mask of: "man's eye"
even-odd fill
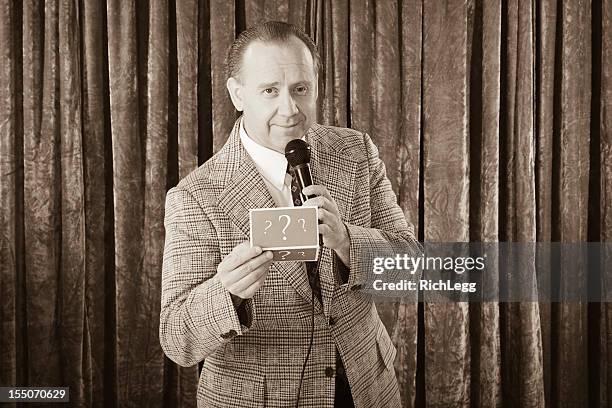
[[[295,88],[295,92],[302,95],[307,93],[308,92],[308,88],[305,86],[299,86]]]
[[[276,93],[276,89],[274,88],[268,88],[264,89],[264,94],[268,95],[272,95]]]

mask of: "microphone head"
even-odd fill
[[[301,139],[294,139],[287,144],[285,148],[285,156],[288,162],[291,167],[295,167],[299,165],[307,164],[310,162],[310,158],[311,148],[308,143]]]

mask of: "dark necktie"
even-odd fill
[[[321,288],[320,284],[319,273],[317,266],[319,264],[315,261],[310,261],[306,263],[307,273],[310,285],[315,295],[322,302]],[[303,202],[302,203],[303,196],[300,191],[296,178],[294,174],[293,169],[292,170],[288,164],[287,173],[291,175],[291,190],[292,198],[294,206],[301,206]]]

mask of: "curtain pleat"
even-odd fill
[[[236,113],[227,93],[226,86],[224,63],[226,55],[226,51],[233,41],[235,37],[235,5],[231,2],[220,0],[210,0],[210,43],[205,45],[210,48],[211,61],[210,59],[212,106],[212,120],[213,132],[212,139],[213,151],[216,152],[222,147],[226,140],[236,118]]]
[[[612,5],[610,1],[603,1],[601,8],[601,63],[600,67],[601,85],[599,120],[594,126],[599,129],[600,143],[600,179],[601,193],[599,203],[601,214],[599,222],[601,227],[600,238],[603,242],[612,242],[612,71]],[[600,324],[598,342],[600,355],[599,378],[599,396],[601,406],[612,406],[612,303],[601,303],[600,308]],[[608,277],[607,281],[602,282],[602,289],[608,293],[612,293],[612,283]],[[612,264],[612,258],[604,259],[607,265]]]
[[[17,218],[16,200],[17,180],[17,169],[20,158],[16,156],[17,133],[16,124],[17,110],[15,94],[15,73],[17,68],[14,41],[15,25],[20,23],[14,19],[15,8],[11,0],[0,2],[0,60],[5,61],[0,69],[0,300],[0,329],[2,333],[0,337],[0,384],[17,384],[17,302],[15,290],[17,277],[17,238],[16,234]]]
[[[86,395],[86,405],[102,407],[111,403],[107,397],[109,390],[105,390],[104,374],[107,369],[105,354],[115,345],[105,343],[107,313],[112,314],[113,310],[107,311],[105,305],[106,293],[105,227],[107,222],[105,204],[110,201],[106,191],[107,164],[104,157],[111,148],[107,141],[110,134],[107,105],[105,101],[105,90],[107,86],[104,67],[106,56],[98,51],[105,46],[103,30],[105,10],[99,2],[80,2],[80,20],[82,35],[81,45],[82,105],[82,137],[84,185],[85,249],[85,298],[84,333],[87,340],[84,344],[85,359],[87,366],[84,370],[84,383]],[[110,298],[115,293],[109,293]]]
[[[588,197],[589,175],[589,152],[591,93],[591,28],[588,22],[591,16],[591,1],[564,2],[560,14],[563,37],[561,57],[561,102],[559,137],[559,183],[558,187],[559,223],[558,239],[562,242],[583,242],[587,240]],[[585,406],[588,402],[587,386],[589,377],[587,350],[587,308],[585,303],[572,303],[553,304],[554,326],[558,327],[556,354],[552,358],[558,362],[552,380],[553,398],[570,407]],[[567,259],[561,258],[561,293],[577,290],[579,285],[585,286],[586,278],[583,268],[576,268],[579,263],[586,264],[586,259],[577,258]],[[575,271],[582,271],[578,276]]]
[[[321,123],[332,124],[339,126],[347,126],[348,71],[349,55],[348,47],[349,41],[349,17],[346,11],[349,6],[347,0],[332,2],[322,2],[324,8],[322,21],[320,25],[324,34],[317,44],[321,53],[322,67],[319,73],[320,81],[319,97],[322,102],[320,106],[322,112],[319,116]]]
[[[349,101],[349,123],[351,127],[365,131],[371,130],[372,120],[372,111],[371,107],[374,52],[373,41],[375,29],[364,30],[363,27],[374,27],[373,2],[351,2],[349,8],[349,58],[350,74],[348,79],[350,96]]]
[[[376,2],[374,13],[375,17],[374,24],[374,51],[372,57],[375,62],[370,94],[370,106],[372,110],[373,125],[370,129],[373,139],[377,146],[382,160],[386,163],[386,171],[394,190],[398,191],[398,165],[397,148],[401,123],[401,94],[398,87],[389,90],[389,78],[400,78],[400,66],[399,18],[398,4],[390,2]],[[359,102],[364,104],[363,100]]]
[[[226,92],[224,65],[227,49],[239,31],[267,20],[289,21],[304,29],[317,43],[323,64],[319,76],[318,122],[368,132],[376,143],[403,212],[425,242],[579,242],[612,240],[612,180],[610,3],[585,0],[504,1],[468,0],[437,1],[205,0],[168,1],[56,0],[23,3],[0,0],[0,60],[0,124],[0,385],[69,386],[73,406],[196,406],[198,367],[181,368],[163,356],[158,337],[165,192],[223,146],[237,115]],[[395,366],[405,407],[607,407],[612,399],[612,308],[609,303],[425,303],[421,306],[407,299],[395,303],[377,302],[378,311],[398,350]],[[589,275],[569,275],[584,259],[576,257],[555,263],[545,251],[514,264],[509,283],[519,281],[527,288],[568,292],[587,282]],[[491,259],[485,284],[497,289],[502,259]],[[609,294],[612,283],[604,280],[601,290]]]
[[[167,0],[156,0],[149,3],[149,26],[155,30],[149,30],[147,72],[147,117],[145,167],[144,255],[143,284],[151,286],[143,293],[149,306],[146,310],[147,328],[148,336],[146,345],[150,345],[149,355],[155,356],[158,351],[155,340],[158,336],[158,327],[156,317],[160,301],[162,258],[165,232],[163,222],[167,174],[168,140],[169,129],[168,120],[170,79],[169,74],[169,6]],[[179,100],[183,101],[178,107],[179,153],[186,151],[185,146],[190,147],[191,155],[179,156],[179,169],[195,168],[197,164],[197,137],[197,116],[192,115],[196,88],[187,90],[183,79],[182,88],[180,78],[178,84]],[[168,375],[164,357],[155,357],[155,368],[164,372],[164,383],[153,381],[156,387],[155,392],[164,393],[164,404],[177,406],[195,399],[195,391],[185,396],[184,402],[180,393],[165,387]],[[186,56],[183,70],[179,64],[179,78],[189,74],[184,72],[194,68],[192,58]],[[182,40],[177,31],[177,49],[182,49]],[[186,130],[185,121],[190,121],[193,125],[190,130]],[[194,366],[192,369],[192,383],[196,379]],[[191,80],[195,82],[196,70],[191,76]],[[191,12],[190,16],[197,19],[197,13]],[[157,400],[155,406],[162,406],[162,401]],[[186,30],[189,26],[189,20],[185,20]],[[178,385],[183,385],[179,377]],[[186,370],[179,370],[179,375]],[[159,370],[154,374],[162,374]]]
[[[245,0],[244,4],[247,27],[253,25],[267,21],[276,20],[288,21],[290,2],[286,0],[266,0],[262,1],[252,0]]]
[[[150,55],[153,61],[167,53],[167,46],[158,43],[154,49],[147,50],[147,44],[139,42],[138,30],[142,28],[143,21],[137,18],[136,2],[121,2],[109,1],[107,5],[109,70],[113,165],[116,307],[116,349],[117,397],[122,403],[152,406],[160,406],[163,400],[163,358],[158,338],[158,312],[160,280],[160,254],[156,253],[154,258],[148,257],[152,242],[161,238],[160,224],[164,189],[157,191],[160,182],[165,188],[165,173],[163,180],[155,179],[166,155],[162,139],[157,139],[152,143],[147,143],[149,135],[142,127],[144,118],[153,117],[152,132],[154,137],[158,124],[155,109],[160,109],[157,101],[139,104],[139,94],[148,95],[149,88],[164,87],[158,83],[150,85],[140,80],[144,77],[138,72],[147,68],[146,61],[139,61],[138,55]],[[159,34],[161,21],[168,18],[166,9],[159,3],[150,3],[149,16],[156,23],[154,33]],[[155,242],[154,250],[160,251],[161,242]],[[153,196],[153,202],[145,201],[149,195]]]
[[[398,195],[398,201],[407,219],[414,227],[414,234],[419,237],[419,200],[421,112],[421,64],[422,6],[420,0],[403,1],[398,11],[399,23],[399,49],[400,101],[401,113],[399,119],[399,129],[396,141],[397,151],[396,156]],[[398,311],[392,315],[393,320],[384,321],[398,349],[395,367],[404,407],[414,407],[416,402],[416,384],[419,313],[417,304],[405,299],[392,307]]]
[[[198,69],[208,70],[208,67],[198,67],[198,2],[194,0],[176,2],[176,37],[177,59],[182,62],[177,64],[178,78],[178,93],[177,97],[178,111],[178,123],[179,177],[183,178],[198,166],[198,122],[197,117],[198,113],[197,86]]]
[[[62,372],[62,362],[66,356],[61,354],[60,321],[61,283],[60,279],[61,245],[60,149],[58,48],[58,4],[54,0],[44,3],[44,8],[32,3],[24,4],[23,17],[23,68],[24,154],[24,223],[26,248],[25,255],[26,318],[27,324],[25,331],[28,354],[27,378],[29,383],[47,385],[67,381]]]
[[[88,372],[89,361],[88,357],[89,351],[82,348],[88,343],[85,327],[85,286],[86,274],[83,273],[86,261],[84,204],[85,198],[83,165],[81,88],[80,45],[81,34],[76,1],[62,0],[58,5],[58,61],[59,101],[58,106],[59,132],[59,154],[56,158],[59,164],[61,210],[59,214],[61,222],[61,247],[58,282],[58,317],[59,329],[56,335],[59,339],[61,358],[61,373],[71,390],[71,401],[77,405],[84,404],[90,389]]]
[[[501,7],[499,3],[484,1],[475,1],[473,19],[472,45],[470,57],[471,68],[469,92],[470,110],[470,239],[483,242],[497,242],[499,230],[499,157],[500,71],[501,23]],[[491,407],[501,406],[501,348],[499,314],[499,304],[486,302],[470,304],[471,382],[471,402],[474,406]],[[483,285],[488,288],[497,288],[499,281],[497,265],[498,260],[493,251],[488,259],[490,267]]]
[[[508,2],[505,18],[507,22],[506,40],[501,63],[507,67],[501,78],[502,86],[506,91],[501,97],[502,111],[501,124],[505,131],[501,149],[501,157],[504,164],[501,169],[500,182],[506,186],[501,190],[500,205],[501,216],[505,219],[499,240],[511,242],[534,242],[536,238],[535,211],[535,158],[534,87],[533,62],[534,36],[533,27],[535,15],[531,2],[526,1]],[[543,364],[538,303],[520,303],[508,303],[500,305],[503,400],[510,406],[544,407]],[[518,265],[512,265],[512,278],[526,288],[536,286],[535,257],[523,257]]]
[[[406,219],[415,227],[415,235],[419,236],[419,195],[421,132],[421,118],[422,108],[421,104],[422,56],[422,3],[417,0],[410,0],[401,2],[402,8],[397,12],[401,15],[400,30],[401,36],[399,40],[401,57],[399,73],[400,77],[401,108],[400,128],[397,140],[398,180],[398,201],[404,212]]]
[[[148,293],[155,296],[155,305],[161,301],[158,295],[161,290],[161,271],[164,236],[163,216],[164,212],[164,196],[167,186],[168,175],[166,165],[168,154],[168,138],[176,135],[178,146],[178,161],[179,177],[184,177],[198,166],[197,76],[198,72],[198,11],[196,1],[176,2],[176,57],[182,62],[176,66],[177,72],[176,86],[177,90],[176,100],[172,99],[172,91],[170,51],[170,11],[168,1],[157,1],[151,3],[149,27],[156,27],[149,37],[149,47],[147,72],[148,84],[158,84],[154,86],[148,86],[148,97],[146,155],[145,227],[146,259],[152,261],[145,266],[158,291]],[[164,367],[164,406],[195,406],[197,377],[197,367],[182,368],[166,359]],[[170,129],[169,104],[175,102],[178,107],[177,119],[179,133],[174,135]],[[152,336],[157,323],[153,318]],[[150,313],[156,313],[157,307]]]
[[[467,23],[470,3],[463,1],[456,1],[445,4],[438,2],[423,2],[423,136],[424,238],[425,242],[461,242],[469,240],[469,196],[468,111],[466,87],[467,71]],[[467,302],[453,303],[425,303],[425,388],[427,407],[470,407],[470,379],[469,310]]]
[[[538,86],[536,90],[537,110],[536,169],[537,241],[546,243],[552,241],[552,210],[553,150],[554,145],[553,136],[555,113],[555,105],[554,101],[555,89],[556,49],[557,31],[557,0],[546,0],[539,3],[538,14],[539,20],[537,46],[539,60],[535,62],[536,66],[536,78]],[[551,385],[552,343],[552,308],[550,303],[540,301],[539,306],[540,313],[543,361],[544,365],[544,389],[546,401],[550,403],[552,395]],[[550,256],[542,256],[537,259],[539,271],[550,271]],[[538,284],[545,290],[550,291],[551,282],[548,274],[544,276],[538,276]]]

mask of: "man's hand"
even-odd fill
[[[218,266],[216,276],[223,286],[233,295],[243,299],[248,299],[252,297],[263,284],[265,280],[271,264],[273,255],[271,251],[262,252],[260,247],[250,247],[250,242],[243,242],[235,247],[223,260]]]
[[[346,266],[350,266],[350,240],[348,232],[341,218],[338,207],[325,186],[319,185],[311,185],[304,188],[301,192],[305,195],[316,195],[317,197],[309,199],[303,203],[303,206],[313,206],[319,208],[318,217],[320,222],[319,227],[319,231],[323,238],[324,245],[331,249],[333,249],[341,260]]]

